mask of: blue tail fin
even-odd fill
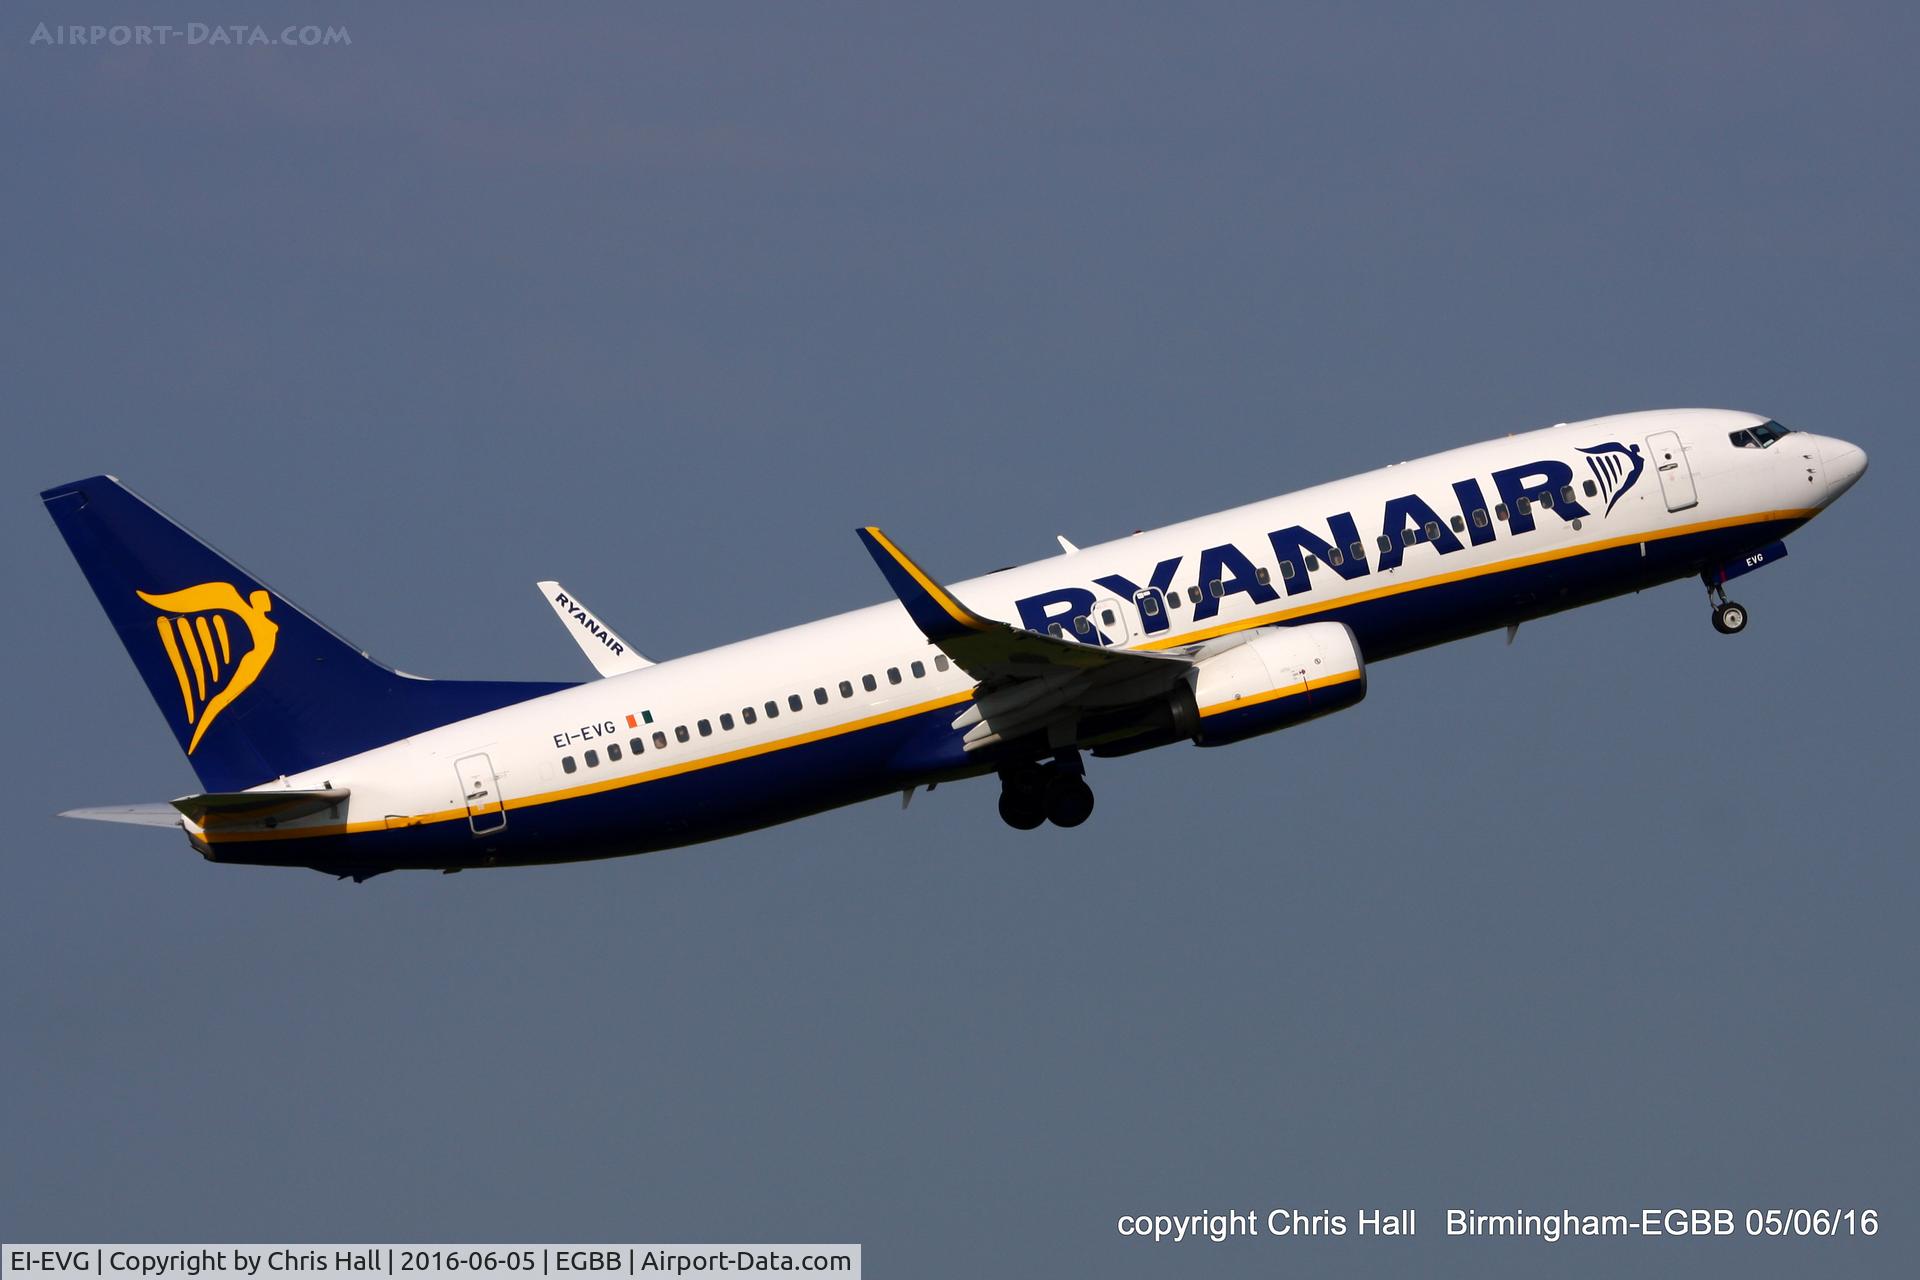
[[[439,681],[406,676],[369,658],[107,475],[45,490],[41,496],[207,792],[235,791],[325,764],[435,727],[569,687],[560,683]]]

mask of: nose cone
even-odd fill
[[[1820,452],[1828,490],[1827,501],[1831,502],[1848,490],[1867,471],[1868,457],[1860,447],[1842,440],[1828,438],[1821,441]]]

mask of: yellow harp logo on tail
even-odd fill
[[[195,729],[187,749],[190,756],[215,718],[255,681],[274,652],[278,626],[267,617],[272,599],[265,590],[255,590],[245,601],[233,584],[214,581],[163,594],[136,593],[162,614],[155,620],[159,637],[179,683],[188,724]],[[228,622],[235,618],[244,629],[244,637]]]

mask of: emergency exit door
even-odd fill
[[[491,834],[504,828],[507,818],[504,800],[500,794],[498,781],[488,754],[480,753],[458,759],[456,766],[472,832],[476,835]]]
[[[1694,480],[1679,436],[1673,432],[1659,432],[1648,436],[1647,442],[1652,462],[1656,469],[1668,510],[1673,513],[1696,506],[1698,501]]]
[[[1116,647],[1127,647],[1133,638],[1126,612],[1127,607],[1117,598],[1108,598],[1096,601],[1091,611],[1093,624],[1098,636],[1103,637],[1106,644]]]

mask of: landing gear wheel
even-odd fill
[[[1712,613],[1712,624],[1719,633],[1727,635],[1737,634],[1745,629],[1749,617],[1743,606],[1735,602],[1727,601],[1715,606]]]
[[[1055,825],[1064,828],[1075,827],[1086,821],[1094,808],[1094,794],[1082,777],[1061,774],[1055,777],[1048,786],[1045,797],[1047,819]]]
[[[1000,816],[1007,825],[1018,830],[1032,830],[1040,826],[1047,819],[1047,810],[1043,796],[1039,793],[1025,788],[1005,787],[1002,792],[998,804]]]

